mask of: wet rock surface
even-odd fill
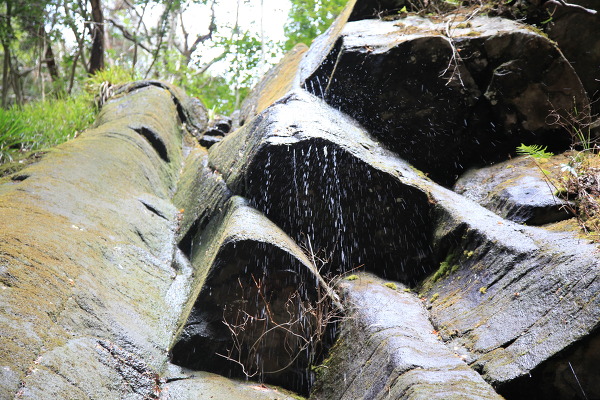
[[[347,308],[346,321],[336,344],[325,363],[318,367],[319,380],[312,394],[314,399],[373,399],[377,398],[416,399],[442,398],[447,399],[502,399],[499,395],[473,370],[444,344],[429,321],[427,312],[422,302],[404,285],[384,280],[369,274],[359,274],[342,281],[339,285]]]
[[[300,397],[279,388],[253,382],[243,381],[228,379],[220,375],[199,371],[184,377],[180,377],[164,385],[162,391],[161,399],[168,400],[186,400],[209,399],[223,400],[227,399],[252,400],[296,400]]]
[[[91,399],[288,398],[288,393],[256,383],[241,383],[225,377],[245,377],[279,384],[315,398],[456,398],[567,399],[600,397],[594,368],[600,361],[597,333],[600,319],[597,247],[569,231],[528,226],[561,218],[541,195],[540,179],[526,161],[514,159],[494,166],[480,166],[505,160],[522,141],[561,150],[568,146],[569,134],[546,119],[550,111],[588,108],[592,80],[576,75],[586,68],[572,68],[553,42],[515,22],[473,15],[427,18],[396,12],[405,2],[351,1],[333,26],[308,49],[299,46],[256,87],[230,129],[213,122],[210,136],[204,106],[169,84],[155,81],[135,82],[115,89],[92,130],[47,154],[40,162],[0,181],[0,361],[0,398],[87,398]],[[340,308],[347,313],[334,327],[324,315],[339,317]],[[476,168],[454,186],[455,178],[470,166]],[[337,331],[341,332],[327,359],[322,360]],[[338,280],[342,299],[329,286]],[[358,279],[343,279],[354,272]]]
[[[191,263],[198,275],[196,288],[202,288],[178,341],[172,350],[173,363],[189,368],[243,376],[244,371],[251,375],[267,374],[269,380],[305,392],[308,384],[304,380],[304,371],[308,366],[307,354],[293,350],[307,344],[298,342],[312,337],[315,321],[301,311],[310,301],[318,301],[318,290],[329,290],[303,251],[282,231],[258,211],[248,206],[242,198],[236,196],[231,198],[224,208],[222,215],[214,219],[196,238],[192,250]],[[235,334],[236,343],[232,345],[230,330]],[[265,357],[259,364],[253,357]],[[282,352],[287,347],[290,352]]]
[[[359,121],[384,145],[442,184],[449,184],[467,166],[504,159],[522,142],[534,142],[565,150],[569,141],[568,135],[547,123],[548,115],[554,110],[572,110],[575,103],[581,110],[589,104],[581,83],[569,63],[551,41],[520,24],[498,18],[475,17],[467,20],[455,17],[438,20],[409,16],[391,21],[373,19],[351,22],[346,24],[336,45],[324,59],[321,66],[303,83],[307,90]]]
[[[542,164],[538,164],[532,158],[520,157],[483,168],[470,170],[461,176],[454,186],[456,192],[480,204],[506,219],[519,223],[530,225],[541,225],[572,218],[572,214],[569,210],[573,207],[570,203],[553,195],[555,189],[542,170],[548,167]]]

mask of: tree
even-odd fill
[[[296,43],[303,43],[310,45],[313,39],[326,30],[345,6],[347,0],[291,0],[291,7],[288,18],[288,22],[284,29],[287,39],[284,48],[289,51]]]
[[[92,40],[92,44],[90,54],[90,63],[88,72],[91,76],[98,71],[104,69],[105,64],[104,61],[104,20],[101,2],[101,0],[89,0],[91,11],[91,26],[89,30]]]

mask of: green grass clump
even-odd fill
[[[13,115],[8,111],[0,108],[0,163],[9,162],[13,160],[15,155],[21,151],[25,140],[23,136],[24,128],[21,118],[17,115]]]
[[[454,263],[454,254],[449,253],[443,262],[441,262],[438,270],[434,274],[432,278],[432,283],[436,282],[441,279],[454,272],[459,269],[459,265]]]
[[[0,164],[17,160],[25,156],[28,152],[45,149],[59,144],[74,137],[92,123],[96,115],[96,110],[90,100],[89,96],[80,95],[74,97],[32,102],[20,107],[13,107],[7,110],[0,109],[0,151]]]
[[[100,71],[85,80],[84,85],[84,90],[72,96],[66,96],[30,102],[20,107],[14,106],[9,109],[0,109],[0,164],[22,159],[28,156],[31,151],[43,150],[57,145],[75,137],[82,131],[92,124],[97,114],[98,110],[94,103],[95,99],[99,94],[103,85],[116,85],[128,82],[136,78],[130,71],[117,67]]]
[[[397,285],[393,282],[388,282],[383,285],[393,290],[397,290],[398,289]]]

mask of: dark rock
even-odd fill
[[[576,71],[591,101],[591,110],[583,109],[575,109],[574,105],[570,105],[566,110],[570,112],[574,118],[582,118],[578,113],[591,111],[592,115],[600,114],[600,68],[597,67],[600,63],[600,12],[594,15],[573,9],[558,7],[552,17],[552,21],[546,30],[550,39],[556,41],[560,49]],[[594,1],[586,2],[580,0],[581,5],[598,9],[598,2]]]
[[[474,164],[504,159],[522,142],[545,144],[552,148],[565,149],[570,141],[569,135],[558,127],[548,125],[547,117],[554,110],[567,110],[575,104],[582,110],[589,104],[581,83],[570,65],[551,41],[520,24],[498,18],[475,17],[466,22],[454,15],[443,21],[410,16],[396,21],[366,20],[347,23],[342,32],[342,37],[321,65],[304,83],[305,88],[359,121],[383,144],[442,184],[450,184],[464,168]]]
[[[334,294],[316,272],[311,262],[300,248],[276,226],[238,197],[232,197],[220,216],[212,220],[205,230],[199,232],[194,241],[191,260],[196,272],[195,290],[201,290],[178,341],[172,349],[173,363],[189,368],[207,370],[227,375],[235,374],[241,376],[245,373],[301,391],[307,391],[306,370],[311,353],[321,349],[307,347],[305,351],[296,350],[308,345],[308,340],[314,336],[315,322],[311,322],[311,315],[299,312],[306,304],[319,302],[318,292]],[[232,328],[241,324],[240,330]],[[231,324],[228,329],[223,321]]]
[[[222,116],[217,116],[219,117],[215,118],[211,125],[215,127],[215,129],[216,129],[226,134],[230,132],[232,127],[232,119],[228,117]]]
[[[247,197],[253,206],[261,211],[300,244],[310,240],[313,248],[329,261],[328,267],[337,273],[351,270],[361,265],[390,278],[414,283],[424,276],[430,264],[430,219],[427,195],[397,177],[416,175],[408,165],[380,147],[356,122],[311,95],[299,92],[286,97],[241,129],[231,134],[209,150],[210,166],[222,172],[224,180],[233,191]],[[391,160],[387,170],[382,169],[383,160]]]
[[[223,135],[214,135],[204,134],[200,140],[199,142],[201,146],[205,147],[206,148],[210,148],[213,144],[217,143],[223,139]]]
[[[546,161],[543,166],[538,166],[535,161],[527,157],[520,157],[484,168],[469,170],[455,183],[454,190],[458,193],[477,202],[502,217],[515,222],[531,225],[541,225],[570,218],[574,215],[568,210],[574,208],[570,203],[553,195],[555,189],[539,168],[551,168]],[[558,164],[553,168],[561,168]]]
[[[353,281],[343,280],[340,285],[348,311],[342,326],[342,330],[337,342],[326,362],[317,368],[319,380],[310,398],[319,399],[372,399],[379,398],[412,399],[452,398],[461,399],[501,399],[494,389],[443,343],[430,323],[427,312],[421,301],[404,286],[393,282],[387,282],[369,274],[359,274]]]
[[[565,399],[574,400],[583,398],[592,399],[600,398],[600,383],[597,378],[596,367],[600,350],[600,338],[597,331],[554,356],[536,368],[528,375],[523,376],[501,387],[499,392],[508,399],[517,398],[525,398],[535,400],[549,399],[554,400]]]
[[[350,21],[354,21],[366,19],[379,19],[391,15],[398,15],[401,10],[405,7],[408,9],[411,8],[411,2],[404,0],[356,0],[350,16],[348,20]]]

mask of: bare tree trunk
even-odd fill
[[[59,72],[58,66],[53,50],[51,46],[51,42],[48,37],[48,35],[44,27],[40,27],[40,35],[42,39],[42,45],[43,61],[47,67],[53,84],[56,84],[60,77]]]
[[[67,94],[71,94],[74,83],[74,79],[78,60],[81,54],[81,50],[78,50],[73,60],[73,62],[70,74],[69,80],[69,84],[67,90]]]
[[[6,108],[7,106],[9,82],[10,66],[10,50],[7,44],[2,42],[4,53],[3,65],[2,86],[2,108]]]
[[[144,79],[148,77],[159,57],[161,48],[163,44],[164,36],[167,28],[168,22],[168,18],[174,0],[168,0],[165,5],[165,9],[158,23],[157,27],[157,31],[158,35],[156,47],[153,54],[152,61],[145,74]]]
[[[2,30],[0,38],[2,41],[2,45],[4,53],[2,83],[2,107],[5,108],[8,106],[8,90],[10,82],[10,73],[11,75],[10,60],[11,55],[10,46],[11,25],[12,11],[12,6],[11,1],[6,1],[6,14],[3,21],[1,21],[2,25]]]
[[[101,0],[89,0],[91,6],[92,26],[91,30],[92,36],[92,44],[90,58],[90,64],[88,72],[91,75],[104,68],[104,20],[101,5]]]

